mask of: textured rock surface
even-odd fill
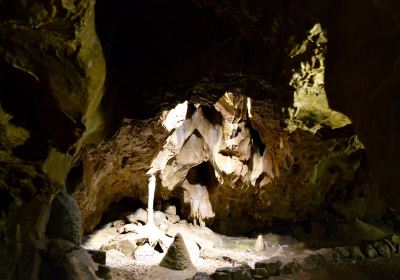
[[[55,274],[60,279],[88,279],[92,280],[98,279],[96,272],[98,269],[98,265],[94,263],[91,257],[87,251],[81,248],[77,247],[72,243],[68,241],[53,239],[55,240],[50,240],[44,260],[47,264],[41,268],[41,279],[54,279]]]
[[[91,122],[102,96],[102,87],[105,77],[105,66],[101,48],[94,29],[94,1],[83,0],[68,4],[63,2],[55,4],[49,1],[40,1],[27,5],[22,1],[1,1],[1,19],[0,30],[2,35],[0,39],[0,50],[2,77],[2,107],[14,117],[13,121],[18,123],[22,126],[34,131],[26,145],[49,146],[44,140],[49,139],[52,145],[64,152],[77,141],[83,132],[84,124],[89,130],[94,129]],[[30,152],[22,150],[20,155],[28,157]],[[40,158],[44,155],[30,155]],[[27,150],[34,146],[26,146]],[[24,100],[24,105],[18,102]],[[27,107],[22,110],[21,106]]]
[[[49,217],[52,195],[59,187],[48,183],[48,179],[45,174],[33,166],[22,163],[7,163],[0,166],[1,175],[0,180],[2,202],[1,207],[2,216],[0,229],[2,241],[0,243],[0,278],[5,279],[37,277],[40,269],[41,263],[40,252],[46,248],[46,238],[45,234],[47,222]]]
[[[92,141],[98,136],[91,133],[99,129],[98,106],[103,93],[102,88],[105,77],[105,65],[101,48],[94,27],[94,1],[57,2],[51,1],[7,1],[0,1],[0,142],[0,191],[1,195],[0,242],[0,279],[38,279],[41,268],[54,265],[45,256],[48,246],[46,229],[51,209],[51,203],[64,184],[64,180],[73,160],[72,154],[81,143]],[[52,232],[59,238],[65,238],[79,244],[80,236],[79,211],[75,205],[74,215],[69,215],[68,205],[64,210],[57,209],[61,224],[58,232]],[[74,278],[72,270],[80,268],[85,270],[90,258],[81,254],[78,249],[77,254],[71,253],[64,267],[67,275]],[[84,279],[97,278],[93,273],[85,274]]]
[[[49,220],[46,231],[47,236],[52,239],[56,238],[68,240],[77,246],[79,246],[81,242],[81,233],[82,235],[81,227],[82,223],[78,206],[75,200],[69,195],[62,191],[56,197],[53,201],[52,204]]]
[[[147,184],[148,176],[146,175],[151,161],[156,155],[166,137],[166,132],[161,125],[159,121],[154,120],[144,121],[131,121],[127,120],[112,141],[100,144],[96,149],[92,149],[83,157],[82,171],[83,177],[79,184],[75,188],[74,197],[77,201],[80,208],[85,231],[90,231],[99,223],[102,214],[112,201],[118,201],[124,197],[133,197],[141,199],[143,203],[147,203]]]

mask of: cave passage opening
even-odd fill
[[[112,202],[102,216],[100,222],[96,228],[99,228],[110,223],[120,220],[126,222],[126,216],[137,211],[137,210],[146,207],[141,200],[131,197],[124,197],[119,200],[120,201]]]

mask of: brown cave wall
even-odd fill
[[[329,101],[332,107],[348,115],[353,121],[358,132],[368,151],[368,162],[371,171],[371,175],[377,184],[384,200],[393,208],[399,210],[400,206],[397,200],[400,183],[399,163],[400,150],[398,144],[400,140],[400,125],[399,121],[400,105],[399,91],[400,85],[400,68],[399,64],[400,50],[400,29],[399,20],[400,6],[398,1],[359,1],[355,0],[347,1],[332,1],[328,20],[328,47],[326,71],[326,84]]]
[[[148,177],[146,173],[152,160],[160,149],[167,135],[161,124],[158,120],[148,120],[144,121],[136,120],[125,120],[121,128],[112,140],[102,143],[94,148],[88,148],[82,159],[81,171],[76,175],[70,173],[70,178],[75,178],[74,191],[72,192],[80,207],[82,219],[84,223],[84,228],[86,232],[91,231],[99,222],[103,213],[111,203],[118,201],[125,197],[131,197],[139,199],[145,204],[147,204],[147,183]]]

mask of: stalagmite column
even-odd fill
[[[264,250],[265,248],[263,237],[261,234],[259,234],[255,244],[255,248],[254,246],[256,252],[260,252]]]
[[[156,179],[154,174],[153,173],[149,179],[148,188],[148,214],[147,225],[151,226],[154,225],[153,213],[154,213],[153,207],[154,203],[154,198],[156,183]]]

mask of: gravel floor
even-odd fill
[[[196,270],[175,271],[163,268],[158,266],[163,256],[163,253],[149,259],[137,260],[127,257],[119,251],[115,250],[111,250],[107,251],[107,264],[111,269],[111,279],[116,280],[129,279],[140,280],[149,279],[182,280],[190,278],[197,272],[204,272],[211,274],[218,268],[224,267],[237,266],[246,263],[254,268],[254,262],[267,259],[274,255],[279,254],[284,246],[275,244],[267,247],[261,252],[257,252],[253,250],[256,239],[247,238],[222,236],[224,241],[222,246],[212,251],[213,256],[204,258],[200,257],[192,258],[192,262],[196,268]]]

